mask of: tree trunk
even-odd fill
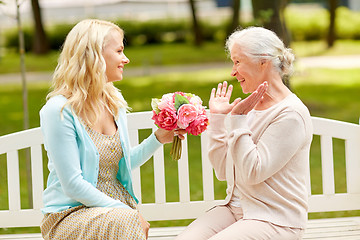
[[[228,29],[227,35],[230,35],[234,30],[238,28],[239,24],[239,20],[240,14],[241,3],[240,0],[233,0],[232,10],[232,19]]]
[[[46,34],[44,30],[41,14],[41,10],[40,8],[39,1],[37,0],[31,0],[32,7],[34,20],[35,28],[33,51],[36,54],[45,54],[49,52],[49,45],[48,40]]]
[[[23,111],[23,126],[25,130],[29,128],[29,121],[28,100],[28,95],[26,79],[25,58],[25,45],[24,36],[21,23],[21,17],[19,7],[20,9],[20,5],[17,0],[16,1],[16,17],[18,29],[19,46],[20,62],[21,75],[22,85],[22,89]],[[32,190],[31,185],[32,187],[31,169],[30,154],[29,149],[25,149],[26,167],[26,174],[28,194],[29,207],[32,208],[33,204],[32,199],[33,199],[32,194]]]
[[[327,44],[328,48],[334,47],[333,46],[336,39],[335,25],[336,13],[336,9],[338,5],[338,0],[328,0],[329,4],[330,20],[329,29],[327,39]]]
[[[198,21],[197,14],[197,10],[195,4],[195,0],[189,0],[189,2],[191,10],[193,22],[193,28],[194,38],[194,42],[196,46],[201,46],[203,41],[203,39],[201,29]]]
[[[291,41],[290,36],[286,24],[284,16],[284,12],[285,8],[288,3],[288,0],[252,0],[253,14],[255,19],[262,19],[265,13],[270,11],[270,15],[269,19],[265,19],[261,22],[264,27],[273,31],[281,38],[286,46],[289,46]]]

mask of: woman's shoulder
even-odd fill
[[[279,115],[286,116],[288,117],[286,118],[294,118],[301,119],[306,123],[312,122],[311,121],[311,116],[309,111],[306,105],[302,102],[300,98],[294,94],[291,94],[283,103],[281,109],[279,109]]]
[[[292,108],[293,110],[298,111],[309,114],[309,111],[307,107],[303,102],[297,95],[293,94],[292,94],[289,99],[288,103],[288,107]]]
[[[66,104],[67,100],[63,95],[58,95],[50,98],[42,108],[40,111],[40,112],[44,114],[45,113],[50,113],[61,112],[61,111]]]

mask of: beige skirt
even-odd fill
[[[41,225],[41,231],[44,239],[92,239],[96,240],[123,239],[145,239],[145,235],[139,220],[138,211],[133,209],[111,208],[96,207],[90,208],[82,206],[77,206],[64,211],[56,213],[46,214]]]

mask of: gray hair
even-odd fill
[[[255,61],[258,60],[266,59],[271,61],[274,67],[279,73],[281,77],[287,76],[292,74],[293,70],[293,64],[295,57],[290,48],[286,48],[284,44],[274,32],[264,28],[260,27],[251,27],[244,29],[236,31],[230,35],[226,42],[226,48],[229,53],[235,44],[237,44],[243,48],[243,53]]]

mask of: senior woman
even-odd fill
[[[232,86],[227,87],[227,83],[219,84],[217,88],[212,90],[209,104],[210,110],[210,123],[208,131],[210,138],[209,158],[215,170],[216,175],[219,180],[227,181],[227,195],[224,205],[214,207],[192,223],[187,228],[177,239],[225,239],[271,239],[282,240],[301,239],[307,220],[307,198],[306,179],[308,166],[310,145],[312,140],[312,126],[309,111],[299,98],[288,89],[282,82],[283,77],[291,73],[294,56],[290,49],[285,48],[283,43],[272,31],[259,27],[251,27],[233,33],[227,40],[226,46],[230,53],[233,64],[231,75],[237,79],[241,86],[244,93],[253,93],[244,100],[236,99],[233,103],[229,102],[232,91]],[[225,119],[229,113],[229,129],[225,125]]]

